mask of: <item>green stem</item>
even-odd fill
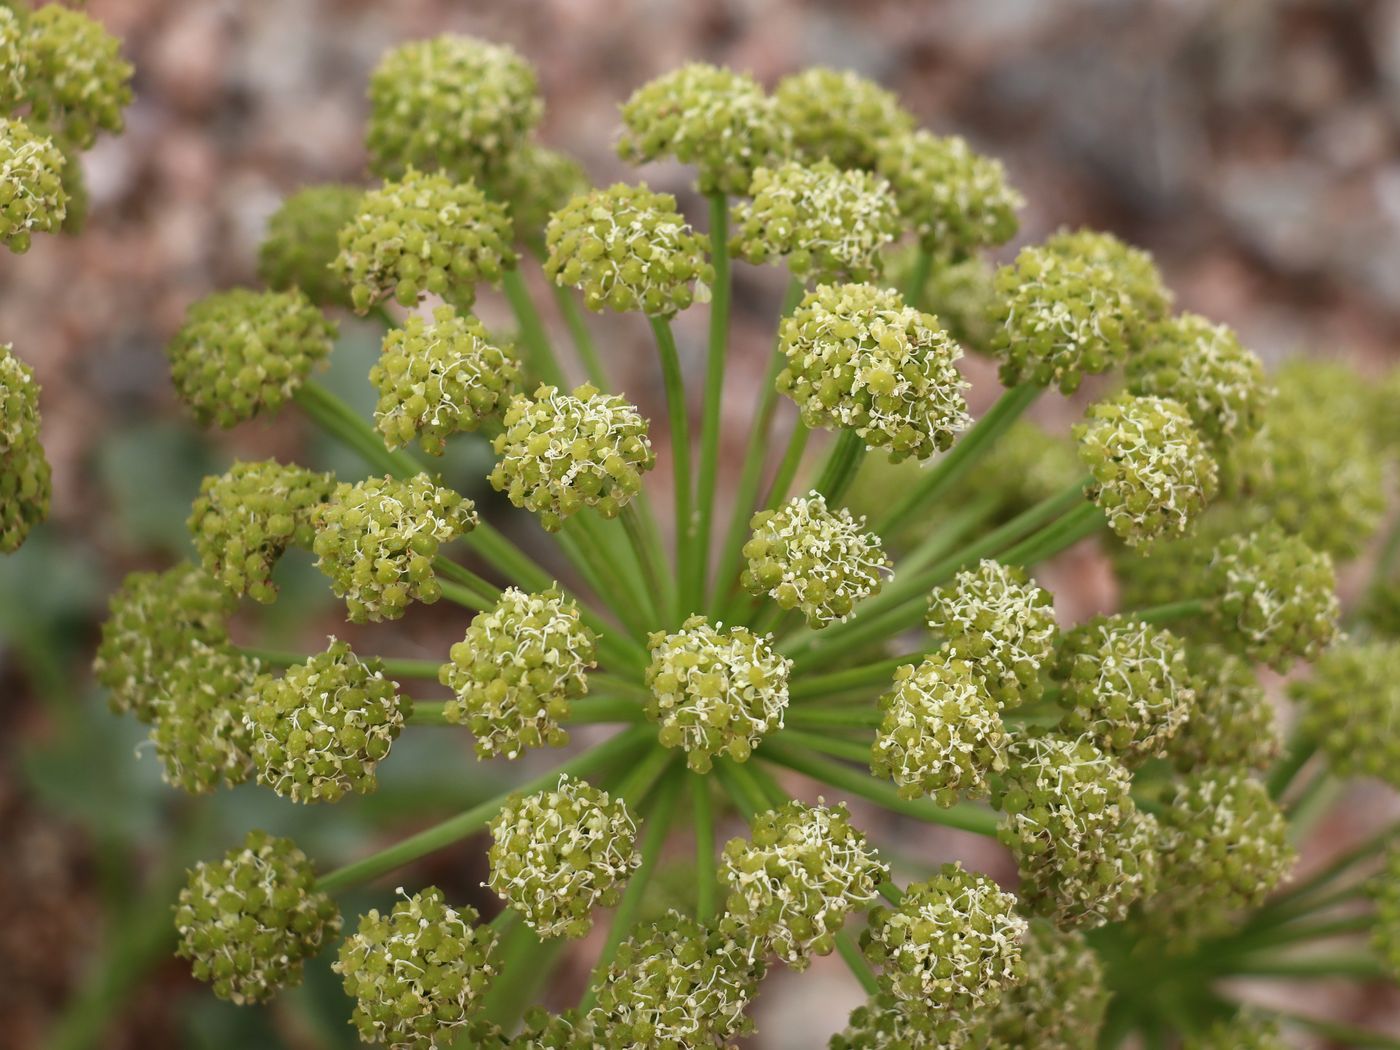
[[[495,602],[484,598],[474,590],[448,580],[439,579],[437,582],[443,597],[456,604],[477,612],[485,611],[493,607]]]
[[[649,726],[638,726],[622,732],[582,754],[541,775],[475,806],[458,815],[413,835],[386,849],[336,869],[318,879],[317,887],[328,893],[362,884],[457,842],[480,831],[507,803],[513,794],[527,794],[553,785],[561,775],[584,776],[650,741],[654,734]]]
[[[988,836],[995,836],[998,822],[997,815],[989,809],[961,803],[945,808],[925,799],[911,800],[901,798],[894,785],[871,777],[868,772],[855,769],[786,745],[779,739],[763,741],[758,750],[759,757],[797,771],[811,778],[868,799],[895,812],[921,820]]]
[[[625,800],[634,810],[640,807],[663,773],[674,764],[675,752],[655,745],[629,769],[612,793],[614,798]]]
[[[1149,624],[1166,624],[1189,618],[1200,617],[1207,612],[1209,603],[1202,599],[1188,599],[1141,609],[1128,611],[1123,614],[1125,618]]]
[[[740,779],[735,772],[737,764],[727,759],[722,759],[714,764],[713,772],[722,787],[746,822],[752,824],[757,814],[769,808],[765,799],[760,795],[756,796],[750,793],[749,784]]]
[[[1264,948],[1273,948],[1315,940],[1328,939],[1355,933],[1367,932],[1373,929],[1376,921],[1373,915],[1367,914],[1320,922],[1282,926],[1248,938],[1243,938],[1240,946],[1252,951]]]
[[[1007,565],[1030,566],[1056,555],[1098,531],[1104,524],[1103,514],[1096,505],[1086,502],[1070,511],[1057,521],[998,555],[998,559]]]
[[[846,930],[836,933],[835,942],[837,950],[866,993],[872,996],[878,995],[880,988],[878,979],[853,938]]]
[[[1298,774],[1313,756],[1317,749],[1317,744],[1313,739],[1300,731],[1295,731],[1290,740],[1284,755],[1270,772],[1266,782],[1270,797],[1276,800],[1283,796]]]
[[[765,812],[783,804],[787,801],[786,797],[777,798],[755,774],[754,763],[731,761],[729,770],[730,776],[755,806],[755,814]]]
[[[874,708],[854,708],[794,707],[785,712],[785,724],[798,728],[825,728],[829,727],[852,728],[868,728],[877,727],[883,722],[884,712]]]
[[[682,782],[680,766],[675,766],[662,782],[655,801],[647,817],[640,852],[640,864],[633,873],[619,903],[602,950],[579,1008],[580,1014],[586,1014],[596,1003],[596,996],[623,941],[629,934],[638,917],[647,884],[656,866],[666,839]]]
[[[975,528],[984,524],[989,516],[996,510],[1001,501],[1000,496],[989,494],[978,498],[950,513],[940,526],[932,531],[910,551],[898,560],[898,572],[903,575],[912,575],[922,570],[936,560],[945,557],[958,547]]]
[[[415,700],[406,719],[408,725],[421,726],[445,726],[457,724],[446,719],[445,711],[448,701]]]
[[[651,626],[656,626],[658,613],[651,596],[665,596],[670,610],[670,620],[678,623],[678,617],[674,607],[675,603],[674,588],[670,585],[667,567],[658,561],[659,551],[654,550],[647,541],[645,526],[636,507],[630,503],[622,508],[620,518],[625,531],[640,562],[645,584],[644,589],[647,593],[643,599],[652,614]],[[644,638],[648,632],[644,629],[641,634]]]
[[[903,290],[903,298],[906,305],[915,309],[919,309],[932,267],[933,256],[931,251],[920,244],[917,250]]]
[[[1329,1039],[1343,1044],[1368,1050],[1400,1050],[1400,1040],[1381,1033],[1373,1032],[1331,1020],[1309,1017],[1279,1010],[1269,1010],[1275,1017],[1288,1024],[1315,1032]]]
[[[875,663],[830,673],[801,677],[790,687],[790,698],[794,700],[822,697],[859,687],[889,684],[895,671],[900,667],[919,663],[936,652],[937,647],[905,654]]]
[[[601,605],[606,608],[635,636],[646,630],[647,621],[638,596],[622,583],[612,587],[605,566],[613,564],[593,533],[576,516],[565,523],[564,527],[555,536],[556,542],[576,568]]]
[[[646,717],[636,700],[624,697],[591,696],[571,701],[567,722],[577,724],[640,723]]]
[[[578,357],[590,382],[601,390],[610,389],[609,379],[580,306],[573,291],[550,280],[549,284],[569,332]]]
[[[383,665],[384,673],[392,678],[426,679],[437,680],[443,662],[400,658],[364,657],[364,659],[376,659]],[[240,652],[272,667],[289,667],[302,664],[311,659],[311,655],[299,653],[250,647],[240,647]]]
[[[478,595],[488,606],[497,603],[501,595],[501,590],[475,573],[439,554],[434,560],[433,567],[437,573],[448,578]]]
[[[1040,395],[1044,388],[1034,384],[1023,384],[1006,390],[997,401],[961,438],[950,450],[926,471],[915,486],[874,527],[878,535],[890,535],[923,508],[930,505],[962,477],[1006,430],[1013,424]]]
[[[695,573],[696,578],[695,609],[703,608],[708,577],[709,558],[718,476],[721,429],[721,417],[731,302],[731,278],[728,245],[728,199],[723,193],[708,195],[712,265],[714,269],[700,443],[700,456],[696,494],[698,517],[696,528]]]
[[[503,290],[519,327],[521,339],[526,350],[526,363],[536,379],[562,389],[567,389],[567,381],[552,350],[551,345],[528,288],[518,268],[512,267],[503,274]]]
[[[817,733],[809,733],[787,727],[782,734],[785,742],[805,747],[814,752],[869,766],[873,746],[869,740],[863,742],[851,739],[827,736]]]
[[[853,430],[843,429],[832,448],[814,487],[832,506],[839,504],[854,479],[866,452],[866,441]]]
[[[1389,974],[1379,961],[1367,956],[1353,955],[1315,956],[1292,959],[1242,959],[1230,961],[1227,972],[1232,975],[1287,978],[1291,977],[1354,978],[1365,980],[1386,980]]]
[[[764,509],[774,510],[785,501],[800,467],[810,433],[810,428],[799,418],[795,423],[783,456],[764,502]]]
[[[680,584],[679,593],[682,616],[696,609],[696,520],[693,513],[693,485],[688,415],[682,370],[674,337],[668,319],[651,316],[650,322],[658,349],[672,441],[675,509],[675,535],[676,559]]]
[[[716,844],[714,806],[709,778],[703,775],[690,774],[689,786],[693,807],[693,818],[696,852],[696,919],[703,926],[708,926],[716,915],[719,892],[718,870],[716,860]]]
[[[361,455],[373,468],[402,479],[411,478],[425,470],[410,454],[402,450],[390,451],[384,444],[382,436],[338,397],[316,382],[307,379],[298,389],[294,398],[298,405],[319,425]]]
[[[565,938],[557,937],[542,941],[524,922],[513,924],[503,938],[504,943],[498,947],[496,962],[498,975],[484,997],[481,1008],[483,1016],[508,1030],[518,1021],[549,977],[559,954],[567,942]]]
[[[1325,867],[1306,879],[1290,887],[1286,892],[1276,895],[1257,912],[1251,925],[1280,923],[1318,909],[1316,904],[1303,904],[1312,894],[1329,885],[1356,865],[1370,859],[1387,848],[1400,830],[1394,824],[1388,826],[1337,857]]]

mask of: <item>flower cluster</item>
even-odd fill
[[[595,635],[582,623],[577,603],[556,589],[532,594],[511,587],[503,592],[494,607],[473,617],[462,642],[455,644],[439,673],[440,682],[454,691],[454,698],[445,705],[444,717],[450,722],[468,725],[475,737],[478,757],[504,756],[513,759],[527,749],[567,744],[568,734],[561,724],[568,714],[570,701],[587,694],[587,670],[595,664]]]
[[[327,650],[290,669],[283,676],[261,675],[248,701],[245,719],[259,781],[295,802],[335,802],[350,792],[365,793],[376,788],[375,771],[403,727],[410,701],[399,696],[396,684],[385,677],[379,659],[361,660],[345,642],[332,640]]]
[[[409,479],[370,478],[359,483],[338,483],[327,501],[317,506],[312,519],[316,531],[313,545],[318,567],[328,576],[335,593],[346,600],[348,618],[353,622],[398,619],[411,600],[432,603],[442,595],[432,564],[440,546],[473,529],[478,521],[472,502],[451,489],[440,486],[424,473]]]
[[[38,408],[39,387],[30,368],[15,356],[10,345],[0,345],[0,552],[7,553],[17,550],[34,526],[47,516],[51,495],[51,470],[39,438],[40,417]]]
[[[1291,683],[1290,692],[1301,706],[1303,731],[1326,754],[1331,768],[1341,775],[1378,777],[1400,788],[1400,642],[1385,640],[1340,644],[1319,655],[1310,677]]]
[[[792,662],[774,653],[766,639],[741,626],[725,630],[697,615],[688,618],[676,633],[656,632],[647,641],[652,656],[645,675],[650,693],[645,703],[646,715],[661,726],[657,737],[663,747],[684,749],[690,769],[706,773],[719,755],[743,762],[765,735],[781,727],[788,702],[788,676]]]
[[[1181,772],[1214,769],[1263,769],[1278,756],[1281,746],[1275,708],[1247,661],[1214,645],[1198,644],[1189,647],[1187,657],[1196,700],[1189,717],[1166,746],[1167,755]]]
[[[122,110],[131,103],[132,66],[120,57],[120,42],[88,15],[51,3],[25,16],[23,49],[25,54],[25,97],[30,106],[30,118],[39,124],[61,130],[66,140],[83,149],[92,145],[99,130],[118,132],[123,128]]]
[[[625,802],[580,780],[561,776],[556,786],[509,803],[491,823],[490,887],[542,937],[582,937],[591,929],[596,908],[615,906],[624,883],[641,861],[635,848],[636,824]]]
[[[898,231],[898,205],[887,181],[869,172],[839,169],[826,160],[809,164],[790,162],[774,168],[758,167],[748,191],[752,199],[736,208],[735,249],[752,263],[764,263],[781,257],[794,278],[822,283],[841,281],[868,281],[880,276],[884,248],[894,240]]]
[[[258,275],[270,288],[283,291],[298,288],[314,303],[320,306],[351,306],[350,288],[331,270],[339,251],[339,232],[352,222],[359,211],[363,194],[360,189],[347,185],[327,184],[308,187],[289,196],[269,219],[264,237],[259,248]]]
[[[1092,1044],[1102,1024],[1108,1002],[1102,965],[1080,932],[1060,930],[1041,918],[1030,922],[1022,946],[1025,979],[1005,990],[988,1026],[985,1050],[1020,1050],[1031,1046],[1042,1050],[1074,1050]]]
[[[161,676],[152,695],[152,726],[150,734],[166,782],[195,795],[244,782],[253,774],[252,733],[245,719],[248,701],[260,668],[258,661],[228,646],[195,641],[172,660]]]
[[[458,315],[451,305],[437,306],[430,321],[418,315],[410,316],[401,328],[391,329],[384,337],[382,355],[371,370],[369,380],[379,393],[374,419],[389,448],[404,447],[416,437],[426,453],[442,456],[449,435],[473,431],[501,413],[519,378],[520,368],[512,349],[499,347],[476,317]]]
[[[962,353],[933,317],[906,306],[897,292],[862,283],[837,286],[823,285],[805,296],[792,316],[782,322],[779,345],[787,360],[777,379],[778,389],[796,403],[807,426],[853,430],[870,446],[886,449],[892,462],[911,457],[922,460],[947,447],[969,422],[963,392],[966,385],[954,365]]]
[[[826,160],[843,169],[874,169],[881,145],[889,139],[912,130],[915,118],[900,105],[897,97],[874,82],[851,71],[816,67],[787,76],[778,83],[774,95],[780,122],[790,130],[795,150],[808,160]]]
[[[0,118],[0,239],[12,252],[23,253],[29,249],[32,233],[57,232],[63,225],[67,214],[68,194],[64,184],[64,172],[69,160],[51,139],[36,133],[25,122]]]
[[[1183,1050],[1288,1050],[1291,1044],[1286,1041],[1279,1023],[1271,1018],[1256,1016],[1248,1011],[1242,1011],[1230,1019],[1217,1021],[1207,1029],[1188,1036],[1183,1043]]]
[[[500,459],[488,479],[495,489],[505,493],[513,504],[536,513],[544,529],[557,532],[570,516],[589,506],[605,517],[614,518],[641,490],[641,475],[656,465],[648,434],[648,425],[635,408],[618,396],[603,394],[587,383],[564,395],[552,386],[540,386],[531,397],[517,395],[508,406],[503,418],[503,431],[494,440],[494,449]]]
[[[807,496],[794,498],[775,511],[759,511],[749,522],[754,533],[742,549],[748,564],[740,583],[752,594],[768,594],[782,609],[799,609],[810,627],[819,628],[848,617],[855,604],[879,590],[891,566],[878,537],[864,529],[864,519],[856,519],[844,507],[832,512],[821,494],[814,491]]]
[[[176,390],[201,423],[231,427],[265,411],[274,411],[294,395],[314,365],[329,355],[337,329],[300,290],[258,293],[241,288],[204,297],[189,308],[184,324],[166,349]]]
[[[834,808],[792,802],[754,817],[750,838],[729,840],[721,858],[721,874],[730,894],[722,927],[732,935],[757,945],[759,954],[773,953],[796,970],[806,969],[813,955],[827,955],[835,948],[835,937],[853,911],[874,901],[878,884],[886,877],[889,870],[851,822],[844,803]]]

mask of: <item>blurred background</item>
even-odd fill
[[[356,471],[292,412],[224,434],[200,432],[174,399],[162,350],[190,302],[213,290],[251,281],[263,223],[284,195],[309,182],[365,180],[361,140],[368,73],[384,50],[405,39],[457,30],[512,44],[537,66],[547,104],[542,139],[579,157],[597,183],[632,177],[613,156],[618,104],[637,84],[690,58],[729,64],[770,83],[810,63],[854,68],[893,88],[925,123],[1002,157],[1028,200],[1020,240],[1036,240],[1061,225],[1093,224],[1153,250],[1183,306],[1229,323],[1271,364],[1300,352],[1343,357],[1374,373],[1400,361],[1400,3],[1393,0],[670,0],[241,0],[90,0],[86,8],[122,39],[137,76],[125,135],[105,138],[83,159],[92,212],[80,238],[40,237],[28,255],[0,258],[0,337],[36,368],[56,489],[51,521],[0,566],[0,695],[7,731],[0,743],[0,1042],[9,1047],[351,1047],[346,1005],[325,962],[270,1010],[242,1011],[217,1001],[170,956],[169,906],[189,858],[219,853],[254,825],[293,835],[329,865],[491,794],[495,769],[475,762],[464,735],[406,733],[376,795],[326,811],[298,809],[252,787],[193,801],[163,787],[134,722],[110,717],[88,671],[106,596],[129,570],[164,567],[187,554],[184,522],[201,477],[241,458],[273,457]],[[283,569],[283,598],[244,632],[312,650],[332,631],[385,655],[440,656],[465,627],[456,610],[421,609],[389,628],[350,631],[308,558]],[[763,1047],[819,1047],[861,997],[839,962],[817,966],[799,982],[772,981],[758,1008]],[[784,277],[740,264],[728,408],[742,426],[768,348]],[[627,392],[654,416],[661,404],[644,325],[600,319],[605,353]],[[367,411],[376,332],[346,317],[327,384]],[[1303,987],[1290,1000],[1400,1032],[1400,1004],[1377,989]],[[433,881],[488,910],[480,844],[450,850],[400,877],[410,887]],[[1054,583],[1071,617],[1105,602],[1101,564],[1081,552],[1058,567]],[[448,476],[495,514],[482,445],[467,441],[450,456]],[[940,860],[952,852],[1000,874],[1006,862],[984,845],[929,832],[908,847]],[[1363,786],[1309,848],[1316,853],[1385,803]],[[699,213],[682,170],[657,167],[643,174]],[[575,996],[592,954],[587,944],[548,994]],[[344,901],[346,916],[391,898],[394,880]],[[691,350],[703,339],[703,310],[678,326]],[[487,324],[506,321],[499,302],[482,301]],[[985,406],[994,389],[980,381],[973,402]]]

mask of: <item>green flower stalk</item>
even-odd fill
[[[271,288],[280,292],[298,288],[314,303],[323,307],[337,306],[347,308],[352,306],[350,290],[331,268],[340,251],[339,234],[359,213],[364,192],[352,186],[327,184],[308,187],[289,196],[269,219],[258,257],[258,276]]]
[[[653,192],[644,185],[618,184],[577,196],[552,216],[546,230],[546,272],[558,285],[578,288],[587,307],[593,311],[642,312],[652,317],[667,318],[697,302],[707,301],[714,274],[704,241],[678,211],[674,196]]]
[[[1330,766],[1343,776],[1377,777],[1400,788],[1400,642],[1378,640],[1367,642],[1345,642],[1319,655],[1310,677],[1290,684],[1290,692],[1302,709],[1301,729],[1326,755]]]
[[[361,660],[346,643],[333,640],[326,651],[289,670],[282,676],[262,675],[253,685],[244,720],[252,739],[251,751],[259,782],[295,802],[334,802],[351,792],[363,794],[376,789],[375,770],[401,731],[411,702],[399,695],[395,683],[385,676],[379,659]]]
[[[87,14],[50,3],[25,16],[24,49],[26,53],[25,95],[33,120],[62,132],[64,138],[84,150],[93,144],[99,131],[120,132],[123,127],[122,110],[133,101],[130,82],[134,68],[120,56],[120,42]]]
[[[782,259],[794,277],[805,282],[870,281],[880,276],[884,248],[894,240],[898,231],[898,204],[887,181],[868,172],[840,169],[825,161],[808,164],[790,162],[774,168],[758,167],[747,190],[752,200],[735,208],[735,250],[750,262],[761,263]]]
[[[869,446],[886,449],[892,463],[910,457],[922,460],[948,447],[969,422],[963,392],[966,384],[954,365],[962,353],[934,318],[905,306],[898,293],[870,285],[852,284],[839,286],[824,285],[807,294],[791,317],[782,321],[779,346],[787,361],[777,378],[778,390],[796,402],[806,426],[851,430]]]
[[[528,749],[565,746],[570,738],[561,723],[568,719],[571,703],[588,692],[587,671],[595,666],[596,636],[582,621],[578,604],[555,589],[533,594],[508,587],[493,608],[474,616],[463,640],[452,647],[450,661],[441,668],[438,679],[455,693],[443,710],[447,721],[467,725],[475,737],[478,758],[501,756],[513,759]]]
[[[530,64],[510,47],[460,35],[443,35],[431,39],[406,43],[388,52],[371,75],[369,89],[371,109],[366,140],[372,171],[385,178],[398,178],[410,169],[442,173],[455,181],[483,181],[503,168],[537,125],[544,111],[536,75]]]
[[[52,491],[51,470],[39,438],[40,418],[38,404],[40,390],[32,370],[15,355],[10,344],[0,345],[0,552],[9,553],[18,549],[34,526],[47,518]]]
[[[635,847],[636,823],[624,800],[581,781],[561,776],[556,786],[507,804],[490,826],[493,843],[487,856],[490,864],[489,886],[541,937],[582,937],[592,928],[595,910],[616,905],[623,885],[642,861]]]
[[[291,840],[252,830],[241,847],[230,850],[220,862],[200,862],[191,870],[175,909],[175,926],[180,938],[177,954],[191,961],[196,978],[209,982],[218,997],[240,1004],[263,1001],[301,981],[303,961],[316,955],[326,940],[339,934],[342,919],[331,897],[316,888],[316,874],[310,861]]]
[[[646,669],[646,682],[650,692],[644,706],[646,715],[660,726],[658,740],[663,747],[684,749],[689,767],[697,773],[709,772],[715,758],[721,756],[743,763],[765,735],[782,727],[788,701],[788,679],[792,662],[774,653],[766,639],[742,627],[724,628],[696,615],[687,619],[677,633],[656,632],[647,641],[652,657]]]
[[[474,1019],[494,971],[492,959],[498,937],[493,929],[476,925],[479,916],[471,906],[452,907],[440,889],[432,887],[399,901],[387,916],[373,909],[361,917],[357,932],[342,943],[334,970],[342,976],[346,993],[357,1001],[351,1020],[364,1042],[381,1043],[392,1050],[445,1050]]]
[[[636,90],[620,109],[625,131],[616,146],[621,159],[636,165],[669,157],[696,168],[700,193],[738,195],[747,193],[756,168],[781,160],[789,150],[789,130],[779,119],[776,101],[768,97],[752,77],[703,63],[690,63],[651,81]]]
[[[1375,907],[1376,919],[1370,942],[1373,949],[1391,975],[1400,975],[1400,847],[1393,845],[1387,850],[1382,871],[1367,886],[1368,896]]]
[[[329,355],[337,329],[300,290],[259,293],[240,288],[208,296],[189,307],[184,324],[167,347],[172,379],[179,395],[202,425],[216,423],[226,429],[266,411],[275,411],[295,394],[313,367]]]
[[[1041,918],[1030,922],[1021,945],[1025,979],[1005,989],[989,1023],[985,1050],[1019,1050],[1030,1046],[1042,1050],[1075,1050],[1095,1043],[1110,998],[1105,987],[1102,964],[1080,932],[1059,930]]]
[[[0,118],[0,238],[13,253],[22,254],[30,247],[32,234],[57,232],[64,224],[68,202],[68,193],[64,183],[64,172],[69,161],[51,139],[35,132],[24,121]]]
[[[437,306],[430,321],[418,315],[410,316],[401,328],[391,329],[384,337],[382,355],[370,372],[370,381],[379,394],[374,420],[389,449],[402,448],[416,438],[426,453],[442,456],[449,435],[476,430],[501,414],[519,379],[521,369],[512,347],[499,348],[480,321],[470,316],[459,316],[452,306]]]
[[[778,83],[774,95],[780,121],[790,129],[795,150],[808,160],[827,160],[841,169],[874,169],[882,143],[912,129],[915,120],[892,93],[852,71],[817,67],[786,76]]]
[[[204,794],[222,786],[233,787],[249,779],[255,771],[252,734],[245,720],[249,699],[261,665],[227,645],[193,642],[188,650],[173,661],[160,680],[154,697],[150,738],[161,763],[164,782],[192,794]]]

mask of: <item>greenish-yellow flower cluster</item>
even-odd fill
[[[7,553],[17,550],[35,525],[47,517],[52,491],[51,470],[39,437],[40,418],[38,405],[39,391],[32,369],[21,361],[8,344],[0,346],[0,552]]]

